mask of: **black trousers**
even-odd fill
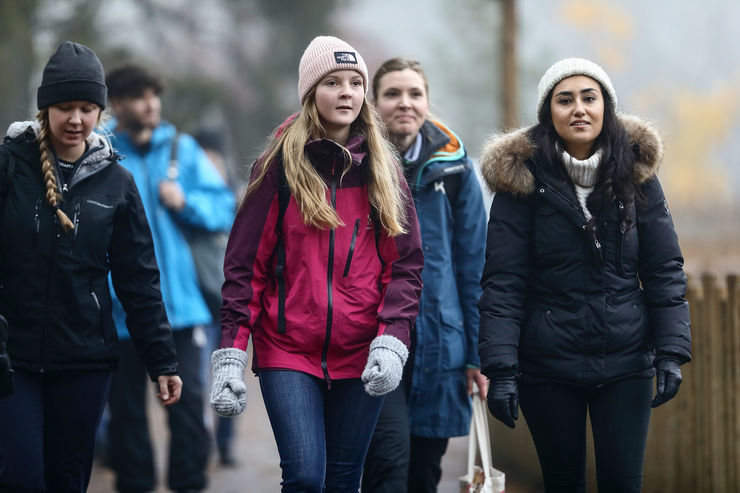
[[[46,493],[63,492],[86,492],[92,467],[95,431],[103,411],[111,380],[111,371],[52,372],[41,375],[16,370],[14,377],[15,392],[6,399],[0,399],[0,492]]]
[[[586,412],[590,417],[594,442],[599,493],[637,493],[641,491],[643,466],[650,414],[650,404],[652,396],[652,378],[630,378],[597,388],[587,389],[568,385],[549,383],[520,383],[520,405],[532,435],[540,462],[547,493],[586,493]]]
[[[154,490],[156,481],[152,448],[147,420],[146,393],[153,390],[144,365],[136,353],[132,341],[126,340],[119,344],[119,368],[114,374],[109,403],[110,414],[109,441],[111,464],[116,474],[116,488],[121,492]],[[208,459],[209,439],[204,421],[204,396],[201,369],[201,348],[194,345],[192,329],[174,331],[178,363],[178,374],[183,382],[182,394],[179,402],[166,408],[170,432],[169,461],[167,486],[172,490],[191,489],[205,489],[207,481],[205,474]]]
[[[437,491],[437,486],[442,475],[441,461],[448,444],[448,438],[428,438],[411,435],[409,429],[406,390],[403,384],[386,396],[367,454],[363,472],[361,492],[366,493],[433,493]]]

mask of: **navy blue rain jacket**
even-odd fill
[[[412,435],[436,438],[468,435],[472,403],[467,393],[466,368],[479,366],[477,347],[479,318],[477,303],[481,293],[479,281],[483,265],[485,241],[485,213],[481,188],[461,140],[442,123],[426,121],[420,130],[423,140],[421,154],[415,163],[406,163],[406,172],[418,215],[424,252],[423,286],[415,331],[415,345],[409,401],[409,427]],[[453,179],[457,189],[454,198],[446,194],[445,185],[451,186]]]

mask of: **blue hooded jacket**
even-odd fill
[[[412,163],[404,163],[419,219],[425,262],[422,274],[423,286],[415,331],[415,347],[411,383],[408,400],[410,433],[414,435],[436,438],[467,435],[470,429],[471,400],[467,393],[467,368],[480,366],[477,350],[479,318],[477,303],[481,293],[480,278],[484,262],[486,221],[481,188],[461,140],[450,130],[440,123],[427,120],[421,128],[422,144],[420,156]],[[444,186],[453,184],[453,179],[457,185],[453,196],[448,196]]]
[[[235,197],[224,180],[202,150],[191,136],[177,133],[173,125],[164,121],[154,129],[149,148],[145,150],[137,148],[126,133],[113,130],[111,138],[112,144],[122,157],[120,164],[132,173],[140,193],[153,238],[156,257],[160,272],[162,295],[169,320],[174,330],[212,323],[212,318],[200,290],[194,262],[184,232],[189,226],[212,231],[228,231],[233,221],[235,208]],[[172,152],[172,139],[178,136],[177,155],[179,173],[176,179],[186,197],[185,207],[180,212],[174,212],[165,207],[159,200],[159,184],[166,180]],[[119,337],[129,338],[125,323],[125,314],[118,300],[114,298],[113,313]],[[115,130],[116,122],[112,121],[108,127]]]

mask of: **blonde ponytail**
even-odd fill
[[[65,232],[69,231],[74,228],[74,225],[65,213],[60,209],[61,195],[58,190],[53,160],[50,157],[48,138],[48,109],[44,108],[38,113],[37,119],[40,124],[40,129],[38,138],[42,168],[42,174],[46,189],[46,199],[49,205],[54,209],[62,227]]]

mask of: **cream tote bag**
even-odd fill
[[[484,402],[479,398],[477,386],[475,387],[473,397],[473,410],[471,422],[471,428],[468,441],[468,469],[467,474],[459,478],[460,482],[460,493],[505,493],[505,473],[492,467],[490,436],[487,417],[487,412]],[[479,452],[482,465],[475,464]]]

